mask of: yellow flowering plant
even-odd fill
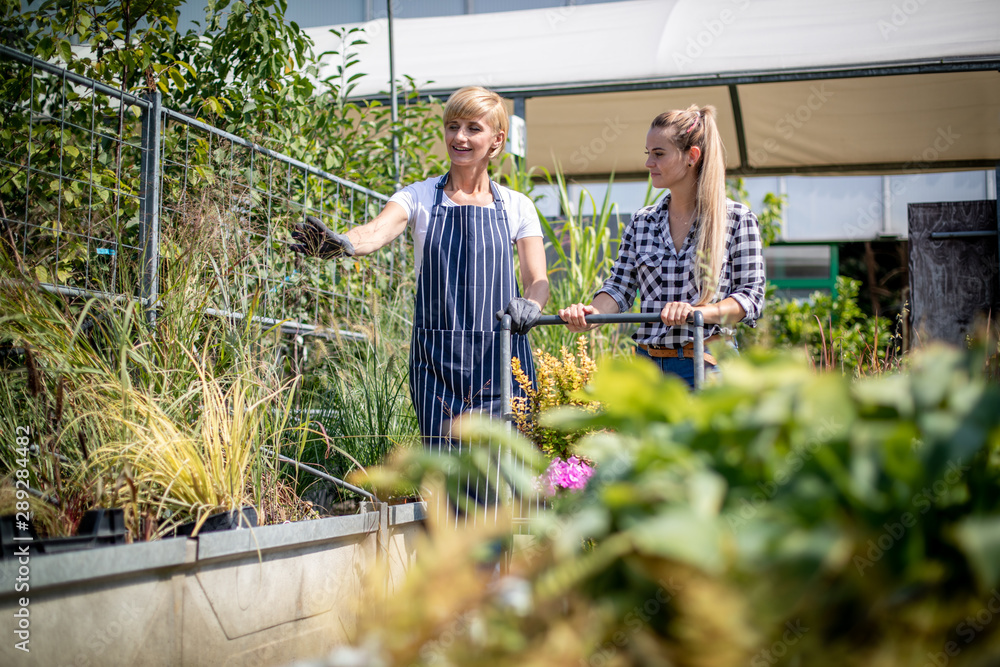
[[[557,357],[538,348],[535,355],[536,381],[534,385],[516,357],[512,359],[512,369],[515,380],[525,395],[512,397],[512,410],[516,426],[522,434],[533,442],[550,458],[560,458],[567,461],[573,454],[573,445],[583,434],[565,434],[539,425],[538,418],[541,414],[554,407],[570,405],[579,406],[591,412],[597,412],[600,406],[599,402],[580,400],[578,391],[588,384],[596,369],[596,364],[588,353],[586,336],[581,336],[577,338],[575,354],[562,345]]]

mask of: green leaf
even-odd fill
[[[990,517],[969,517],[953,528],[952,537],[967,558],[976,577],[981,592],[989,591],[1000,583],[1000,517],[992,516]]]
[[[694,514],[707,521],[712,520],[718,516],[725,498],[727,487],[725,480],[719,475],[709,471],[699,471],[691,475],[688,479],[687,489],[688,495],[688,502]]]
[[[186,83],[183,77],[180,73],[177,68],[169,68],[169,75],[172,80],[179,91],[183,91],[186,87]]]
[[[721,532],[716,521],[708,521],[686,507],[665,510],[649,519],[631,526],[628,531],[638,551],[651,555],[672,559],[685,563],[710,574],[718,574],[723,571],[725,564],[722,554]]]
[[[612,358],[599,364],[591,386],[583,390],[578,398],[583,402],[596,400],[601,403],[606,414],[613,417],[678,420],[687,417],[691,399],[686,383],[674,376],[666,376],[653,364],[645,360],[632,358],[626,359]]]
[[[910,381],[908,377],[901,375],[895,375],[882,378],[868,379],[855,385],[853,391],[859,402],[863,405],[893,408],[900,416],[911,417],[914,413],[915,407],[913,397],[910,390]]]
[[[69,41],[64,40],[60,40],[58,46],[60,55],[66,63],[71,63],[73,59],[73,54],[71,45]]]

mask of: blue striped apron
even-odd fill
[[[490,183],[495,207],[441,205],[447,178],[446,174],[436,185],[434,202],[424,244],[422,265],[418,277],[410,355],[409,384],[424,445],[438,451],[452,447],[449,420],[469,411],[482,411],[500,416],[501,374],[512,372],[502,364],[500,326],[494,315],[520,294],[515,277],[513,250],[507,215],[497,185]],[[511,356],[518,358],[528,376],[534,379],[534,370],[528,338],[523,335],[512,335]],[[513,382],[513,396],[524,395]]]

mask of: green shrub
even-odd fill
[[[839,276],[836,283],[836,298],[825,292],[816,292],[807,300],[787,300],[774,298],[770,287],[764,313],[755,329],[741,327],[739,331],[740,345],[744,347],[763,346],[778,348],[804,349],[815,367],[826,370],[835,369],[853,375],[875,374],[886,371],[899,363],[898,336],[894,335],[889,319],[866,316],[856,302],[861,281]]]
[[[576,432],[591,431],[577,446],[595,463],[596,473],[582,493],[540,516],[533,526],[540,540],[515,557],[509,576],[493,582],[475,556],[492,537],[487,529],[439,532],[387,607],[374,607],[362,618],[352,659],[389,664],[586,664],[712,666],[775,664],[881,666],[940,664],[971,666],[990,664],[1000,648],[1000,635],[994,628],[1000,554],[1000,387],[984,375],[981,355],[936,346],[913,356],[909,372],[855,379],[811,369],[801,353],[751,351],[727,361],[722,380],[695,394],[648,363],[627,359],[608,359],[576,400],[601,402],[601,413],[563,407],[548,414],[542,425]],[[459,461],[435,463],[433,472],[464,479],[467,468]],[[415,611],[422,603],[437,611],[430,616]]]
[[[408,356],[395,341],[379,337],[373,342],[314,343],[310,347],[319,358],[303,368],[303,387],[299,404],[302,424],[308,433],[294,454],[298,460],[320,468],[336,478],[345,479],[355,471],[365,472],[368,468],[384,462],[397,448],[407,448],[419,445],[418,426],[408,387]],[[299,475],[299,486],[303,489],[313,484],[326,485],[307,475]]]
[[[605,406],[601,415],[552,414],[547,424],[609,430],[581,441],[580,450],[595,460],[597,475],[566,522],[587,522],[582,534],[596,541],[598,553],[625,539],[631,547],[607,572],[585,578],[583,586],[595,600],[608,593],[608,582],[644,575],[650,584],[677,561],[719,578],[740,592],[763,650],[779,641],[788,623],[810,628],[788,651],[804,664],[917,664],[949,642],[967,614],[985,605],[1000,579],[1000,387],[985,378],[979,356],[947,348],[931,348],[913,356],[910,372],[854,381],[837,373],[815,373],[791,356],[754,350],[728,362],[721,382],[695,395],[647,366],[618,360],[600,369],[587,396]],[[977,638],[962,659],[970,664],[997,648],[996,634]]]

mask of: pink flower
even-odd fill
[[[552,461],[541,479],[548,495],[554,495],[558,489],[565,489],[576,490],[583,489],[594,471],[587,463],[574,456],[565,461],[557,457]]]

